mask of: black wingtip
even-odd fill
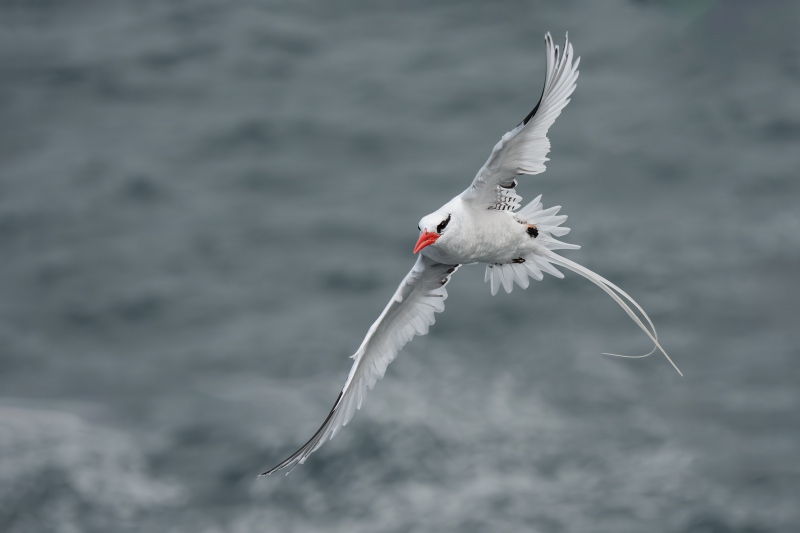
[[[338,395],[333,407],[323,423],[315,433],[300,449],[276,466],[258,476],[259,477],[267,476],[291,465],[306,446],[314,440],[325,427],[328,422],[334,414],[344,393],[344,388]]]
[[[521,123],[522,125],[526,125],[539,108],[539,103],[536,104],[536,105],[530,113],[525,117]]]
[[[542,93],[539,100],[536,105],[533,109],[517,127],[526,125],[539,109],[544,92],[544,87]],[[559,57],[561,52],[558,45],[554,45],[555,62],[559,62]],[[546,32],[545,37],[545,42],[552,45],[552,37],[550,32]],[[568,32],[566,32],[565,44],[563,50],[566,55],[569,43]],[[547,79],[545,79],[545,87],[547,82]]]

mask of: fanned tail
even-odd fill
[[[492,296],[496,294],[502,286],[507,293],[511,292],[515,282],[525,290],[529,285],[528,276],[538,280],[543,280],[543,272],[548,273],[558,278],[564,278],[563,274],[554,267],[548,257],[542,254],[532,254],[514,262],[506,264],[495,263],[486,265],[485,281],[490,283]],[[548,250],[571,249],[579,249],[580,246],[561,241],[555,238],[569,234],[570,228],[561,226],[567,219],[567,215],[557,215],[562,206],[554,206],[544,210],[541,200],[541,194],[516,213],[513,216],[522,223],[535,225],[538,231],[537,242],[544,248]]]
[[[648,354],[641,356],[624,356],[616,354],[606,354],[614,356],[634,358],[650,356],[657,349],[662,353],[677,372],[683,377],[682,373],[663,348],[658,341],[655,327],[647,314],[635,300],[624,291],[608,280],[588,269],[549,250],[547,256],[551,262],[568,269],[578,274],[592,282],[606,292],[647,335],[655,345],[653,350]],[[641,313],[649,326],[649,330],[625,301],[626,300]]]
[[[579,246],[563,242],[555,238],[565,236],[570,229],[560,225],[568,218],[564,215],[558,215],[560,206],[543,209],[540,195],[513,215],[519,222],[534,225],[538,232],[535,240],[542,246],[535,252],[506,264],[493,263],[486,266],[485,281],[490,283],[492,295],[496,294],[501,286],[509,294],[512,290],[515,282],[524,289],[529,285],[528,276],[538,280],[543,280],[543,271],[559,278],[565,277],[555,266],[564,267],[584,277],[605,291],[647,335],[654,344],[654,348],[647,354],[636,356],[604,353],[613,357],[636,358],[647,357],[660,350],[678,373],[683,375],[658,341],[656,329],[650,318],[637,302],[624,291],[608,280],[588,269],[555,253],[554,250],[580,248]],[[642,315],[644,323],[631,307],[631,306]]]

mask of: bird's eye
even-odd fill
[[[418,230],[421,231],[421,228],[418,224]]]
[[[446,227],[449,222],[451,218],[451,215],[447,215],[449,216],[442,222],[437,226],[437,233],[441,233],[445,227]]]

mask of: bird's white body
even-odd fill
[[[360,407],[368,389],[372,388],[402,347],[415,335],[424,335],[435,320],[435,313],[443,311],[447,293],[445,287],[451,275],[463,264],[486,263],[486,278],[493,295],[502,287],[509,293],[515,284],[527,289],[530,278],[541,281],[544,273],[563,278],[557,266],[573,271],[597,285],[615,301],[647,335],[664,354],[651,321],[636,302],[610,281],[553,251],[561,249],[575,249],[580,247],[556,240],[570,231],[561,225],[568,217],[558,214],[560,206],[544,209],[538,197],[522,208],[515,190],[517,175],[543,173],[550,145],[546,132],[569,101],[577,80],[579,59],[574,61],[572,47],[567,40],[561,54],[548,33],[546,37],[547,69],[544,87],[539,103],[521,123],[502,137],[467,189],[434,212],[422,218],[419,224],[420,234],[414,252],[419,252],[416,262],[353,356],[354,362],[344,386],[326,420],[308,442],[288,458],[264,474],[303,463],[307,457],[338,432]],[[640,319],[631,306],[639,312],[647,324]]]
[[[424,230],[433,231],[438,223],[449,215],[453,218],[440,238],[431,245],[423,249],[420,253],[438,262],[448,264],[469,264],[479,262],[490,264],[504,264],[522,256],[533,253],[541,247],[526,233],[527,227],[516,218],[512,212],[486,209],[476,209],[460,197],[456,197],[435,212],[420,220],[420,227]]]

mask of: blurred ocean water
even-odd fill
[[[800,528],[800,428],[796,414],[800,406],[800,180],[800,5],[795,2],[701,1],[404,2],[4,1],[0,9],[0,532],[267,531],[729,533],[794,532]],[[545,205],[562,205],[572,231],[565,239],[584,247],[568,256],[614,281],[638,300],[655,321],[662,342],[687,376],[681,379],[662,358],[630,361],[602,357],[599,352],[642,353],[650,349],[644,337],[600,290],[573,275],[491,297],[480,267],[462,267],[449,286],[448,306],[428,335],[409,343],[348,426],[288,477],[254,478],[302,444],[322,421],[349,371],[349,357],[412,263],[417,220],[465,188],[500,136],[527,114],[539,95],[544,71],[543,35],[548,30],[560,41],[567,30],[582,61],[577,92],[550,132],[553,147],[547,173],[519,180],[526,202],[542,192]]]

